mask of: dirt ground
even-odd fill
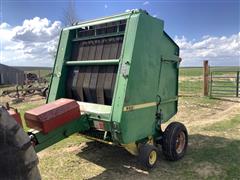
[[[137,158],[131,155],[122,148],[99,143],[85,139],[76,134],[54,145],[38,154],[40,161],[39,166],[41,173],[43,179],[52,179],[56,180],[65,179],[132,179],[222,179],[240,179],[240,158],[239,154],[240,150],[240,106],[239,99],[212,99],[201,97],[180,97],[178,113],[172,120],[162,126],[164,128],[172,121],[179,121],[185,124],[189,133],[189,145],[187,153],[185,157],[179,161],[175,162],[170,162],[165,159],[160,148],[159,153],[159,160],[156,168],[149,171],[141,167]],[[19,108],[21,112],[44,103],[44,99],[37,97],[25,100],[24,104],[13,105]]]

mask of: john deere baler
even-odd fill
[[[35,149],[39,151],[59,141],[72,134],[77,132],[89,138],[111,144],[121,145],[134,155],[138,155],[142,163],[148,167],[152,167],[156,164],[157,158],[157,146],[162,145],[164,153],[169,160],[179,160],[185,153],[188,139],[187,136],[187,131],[183,124],[175,122],[171,123],[163,132],[161,128],[161,124],[167,121],[177,113],[178,97],[178,70],[180,61],[179,54],[179,48],[164,30],[164,25],[163,21],[151,16],[146,12],[141,10],[136,10],[127,13],[100,19],[85,22],[63,29],[60,38],[47,103],[51,104],[62,98],[74,100],[80,110],[79,115],[66,111],[67,115],[70,120],[56,120],[50,131],[46,132],[36,127],[28,132],[35,144]],[[55,114],[51,110],[50,114]]]

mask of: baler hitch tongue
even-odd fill
[[[27,126],[34,129],[46,134],[66,124],[67,123],[80,118],[81,114],[80,111],[80,107],[76,101],[71,99],[68,99],[62,98],[55,101],[41,106],[28,111],[26,111],[25,115],[24,115]]]

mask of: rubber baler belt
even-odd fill
[[[83,66],[72,68],[69,73],[68,78],[68,93],[70,91],[72,92],[67,94],[71,98],[82,101],[87,102],[110,105],[112,102],[112,97],[113,95],[118,67],[117,65],[100,65],[98,66]],[[122,45],[123,37],[114,37],[110,38],[84,41],[79,43],[74,44],[74,49],[72,55],[72,59],[83,60],[91,60],[112,59],[116,59],[120,57]]]
[[[117,37],[100,38],[102,39],[93,40],[89,40],[73,42],[73,48],[72,52],[71,59],[75,61],[78,60],[98,60],[105,59],[103,60],[110,59],[117,59],[120,57],[122,44],[123,42],[123,36],[115,36]]]

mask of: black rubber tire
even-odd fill
[[[157,162],[158,156],[158,151],[156,147],[152,145],[148,144],[143,144],[145,145],[141,145],[139,148],[139,160],[140,162],[145,168],[150,169],[155,167]],[[149,161],[149,157],[152,151],[154,151],[156,154],[156,160],[152,165]]]
[[[20,126],[8,113],[5,108],[0,106],[0,163],[0,179],[6,180],[10,179],[23,180],[40,180],[41,178],[37,165],[38,165],[38,158],[34,149],[27,134],[23,130]]]
[[[182,158],[185,154],[187,150],[188,142],[188,133],[186,128],[182,123],[178,122],[173,122],[168,125],[163,134],[162,148],[163,152],[163,153],[168,160],[172,161],[176,161]],[[179,153],[178,154],[176,145],[177,141],[177,138],[178,136],[182,131],[185,135],[185,144],[183,150]]]

